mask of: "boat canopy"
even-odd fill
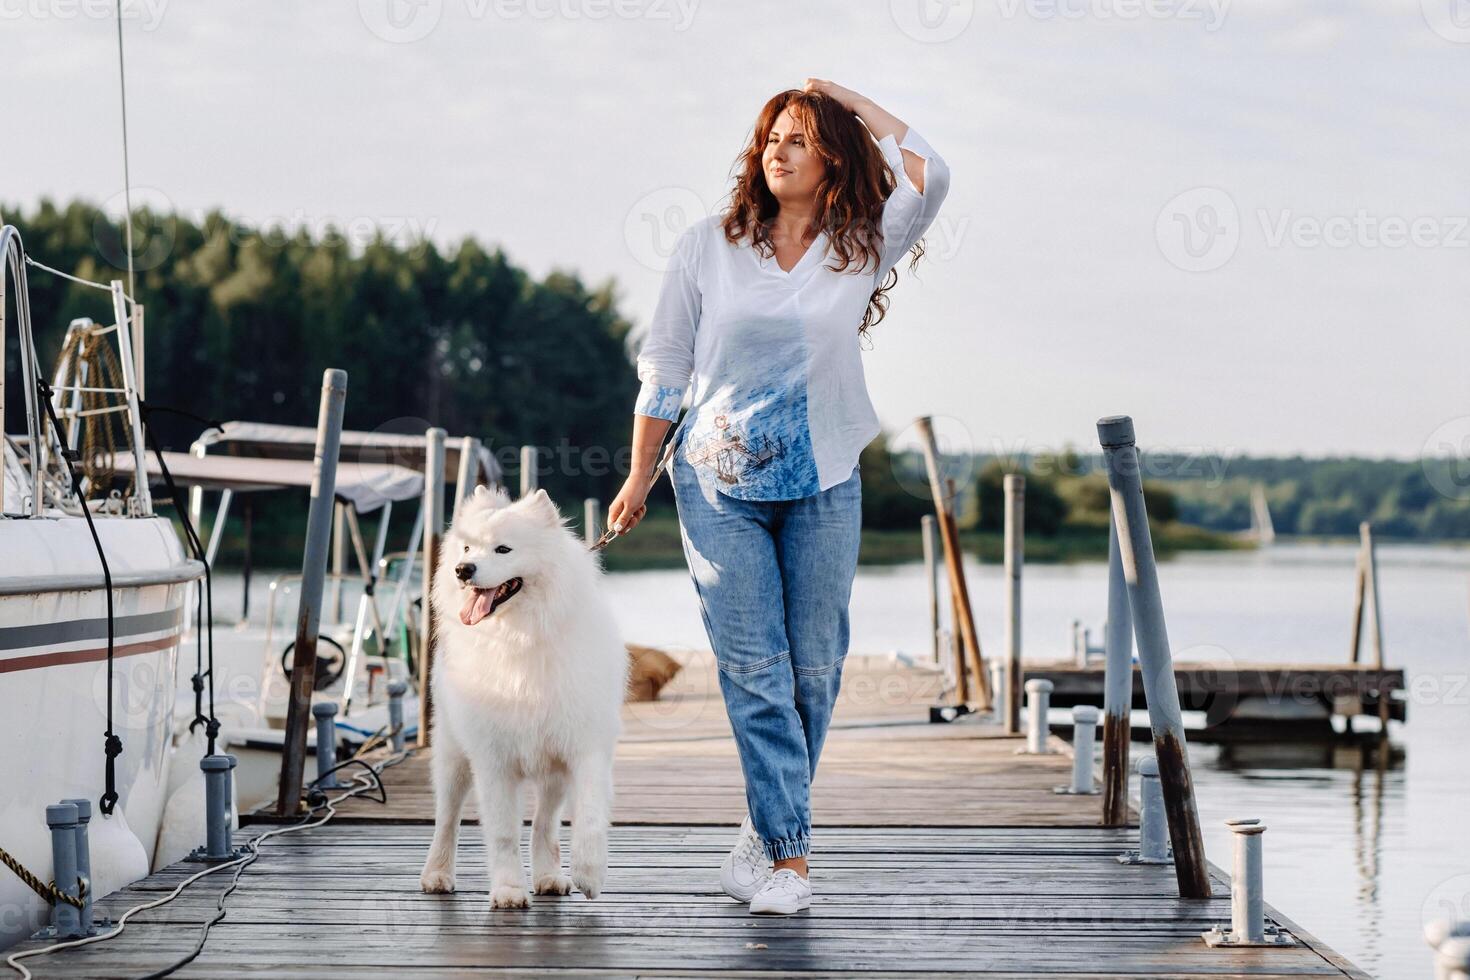
[[[291,487],[309,488],[313,483],[315,464],[311,459],[250,458],[237,456],[199,456],[177,452],[163,452],[164,461],[176,482],[182,485],[239,492],[274,490]],[[403,466],[383,463],[349,462],[344,460],[336,467],[335,496],[361,513],[375,511],[386,503],[416,498],[423,494],[423,473]],[[147,458],[149,482],[157,486],[163,482],[156,457],[150,453]],[[119,453],[114,465],[119,475],[132,474],[133,458]]]
[[[271,459],[312,460],[317,434],[315,427],[235,420],[224,423],[222,429],[212,427],[194,442],[195,451]],[[390,464],[422,472],[425,463],[426,441],[425,435],[346,430],[341,433],[339,463]],[[503,473],[489,448],[476,439],[471,483],[499,484]],[[445,439],[445,482],[457,483],[464,438],[452,436]]]

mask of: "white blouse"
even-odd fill
[[[786,500],[809,496],[850,478],[862,450],[881,430],[866,389],[858,330],[873,290],[931,225],[949,189],[949,168],[911,126],[900,144],[891,134],[877,143],[898,183],[883,207],[881,257],[877,273],[860,271],[856,261],[840,274],[823,262],[830,254],[827,233],[822,231],[789,273],[746,243],[732,245],[724,238],[721,215],[709,216],[687,229],[678,240],[636,368],[642,384],[634,413],[674,420],[692,380],[688,409],[658,466],[667,466],[679,444],[695,470],[729,496],[751,500]],[[922,194],[907,176],[900,149],[907,149],[926,160]]]

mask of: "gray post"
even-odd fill
[[[51,832],[53,876],[55,887],[61,893],[74,897],[79,895],[76,834],[79,819],[78,808],[72,802],[46,806],[46,819]],[[66,902],[58,900],[53,904],[52,925],[55,934],[47,934],[58,939],[71,939],[84,935],[80,909]]]
[[[312,712],[316,722],[316,754],[317,786],[322,789],[334,789],[339,788],[336,772],[331,771],[336,764],[336,744],[335,719],[338,709],[336,704],[329,702],[319,702],[313,706]]]
[[[390,732],[390,740],[394,753],[402,753],[405,745],[403,700],[408,688],[407,682],[401,680],[393,680],[388,685],[388,709]]]
[[[1105,675],[1103,741],[1103,806],[1102,825],[1115,827],[1126,826],[1128,822],[1128,760],[1131,731],[1130,720],[1133,690],[1133,630],[1126,582],[1122,565],[1116,522],[1110,517],[1109,545],[1108,616],[1105,632]]]
[[[1157,762],[1151,755],[1139,760],[1140,794],[1139,851],[1126,851],[1117,858],[1120,864],[1168,864],[1172,862],[1167,836],[1167,824]]]
[[[420,716],[417,744],[420,748],[430,745],[430,725],[433,707],[430,680],[436,644],[435,615],[431,585],[438,566],[440,547],[444,524],[444,452],[446,433],[442,428],[432,428],[426,431],[426,448],[423,544],[422,611],[420,630],[422,649],[419,661],[419,694]]]
[[[478,440],[466,435],[460,442],[454,504],[451,513],[451,519],[457,519],[462,502],[474,491],[476,472]]]
[[[1104,454],[1124,574],[1128,584],[1131,611],[1175,862],[1176,876],[1181,897],[1204,899],[1212,893],[1194,796],[1185,736],[1146,511],[1132,419],[1124,415],[1101,419],[1097,425]]]
[[[324,372],[314,457],[315,472],[311,492],[299,606],[276,812],[283,817],[298,812],[303,781],[308,717],[315,680],[316,649],[320,625],[322,594],[331,524],[347,381],[346,371],[330,368]]]
[[[1081,621],[1073,618],[1070,625],[1072,652],[1076,666],[1084,668],[1087,666],[1087,658],[1086,643],[1083,633]]]
[[[78,811],[78,820],[75,835],[75,847],[77,876],[81,879],[83,890],[83,906],[80,917],[80,924],[83,935],[94,935],[97,931],[94,921],[92,878],[88,832],[91,813],[91,801],[84,798],[71,798],[62,800],[62,804],[71,804],[76,806]]]
[[[939,594],[938,583],[938,554],[935,519],[931,514],[921,515],[921,539],[927,591],[932,652],[933,661],[937,667],[941,663]],[[993,676],[995,664],[991,665]]]
[[[1007,585],[1006,594],[1005,644],[1006,650],[1006,687],[1003,701],[1006,734],[1017,734],[1020,730],[1020,705],[1022,693],[1023,674],[1021,666],[1021,584],[1024,554],[1024,505],[1025,477],[1009,473],[1004,478],[1004,573]]]
[[[596,543],[600,536],[600,504],[598,499],[594,497],[584,498],[584,514],[583,519],[584,541],[589,548]]]
[[[525,497],[535,492],[538,486],[537,469],[537,448],[533,445],[522,445],[520,452],[520,496]]]
[[[1047,717],[1049,712],[1050,694],[1053,689],[1052,682],[1042,679],[1034,679],[1024,683],[1027,696],[1027,744],[1023,754],[1049,754],[1050,750],[1047,743],[1049,731]]]
[[[206,842],[204,848],[197,848],[189,855],[189,860],[211,862],[226,861],[235,858],[239,852],[232,847],[231,813],[232,799],[232,771],[237,763],[236,757],[227,753],[203,756],[199,764],[205,778]]]
[[[1074,723],[1072,780],[1069,786],[1057,787],[1055,792],[1068,795],[1095,795],[1093,759],[1095,740],[1095,731],[1099,715],[1095,707],[1088,705],[1080,705],[1073,708],[1072,714]]]
[[[1265,921],[1263,884],[1262,835],[1266,828],[1257,817],[1227,820],[1226,825],[1235,833],[1231,890],[1232,924],[1228,934],[1219,925],[1202,934],[1207,945],[1241,947],[1294,945],[1293,940]]]
[[[988,669],[990,676],[992,691],[1005,691],[1005,665],[997,658],[991,660],[988,664]]]

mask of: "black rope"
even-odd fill
[[[116,758],[123,752],[123,743],[113,730],[113,703],[115,644],[115,624],[113,588],[109,565],[87,502],[78,484],[74,464],[78,454],[68,446],[51,401],[54,389],[39,375],[35,380],[38,394],[61,450],[61,456],[67,471],[72,492],[76,496],[92,537],[103,571],[107,612],[107,689],[106,730],[104,734],[105,769],[105,790],[99,801],[99,809],[103,815],[112,815],[119,797],[116,788]],[[32,448],[35,453],[40,451],[40,446]]]
[[[190,733],[203,723],[207,738],[207,754],[214,755],[220,725],[215,713],[214,680],[212,589],[212,572],[206,551],[190,517],[189,510],[181,491],[169,470],[150,424],[150,416],[154,411],[169,412],[194,418],[198,417],[182,410],[161,406],[152,406],[139,397],[139,412],[145,439],[155,456],[162,476],[185,531],[185,535],[191,550],[205,568],[205,588],[196,600],[196,671],[192,678],[192,687],[195,698],[195,716],[189,726]],[[208,669],[204,667],[205,632],[208,636]],[[204,714],[202,701],[207,686],[208,693],[208,715]],[[218,424],[201,419],[209,426],[219,428]]]

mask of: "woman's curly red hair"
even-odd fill
[[[779,116],[789,108],[800,123],[808,145],[825,163],[826,174],[816,191],[815,227],[826,231],[838,264],[830,268],[841,273],[860,259],[856,272],[877,267],[880,260],[881,218],[885,203],[898,182],[868,130],[852,112],[828,95],[793,89],[778,93],[764,105],[754,126],[753,140],[736,163],[735,185],[722,223],[727,240],[734,244],[748,242],[765,257],[775,254],[770,230],[780,206],[767,185],[762,159],[766,141]],[[898,281],[895,267],[873,293],[857,332],[862,335],[883,319],[888,307],[887,293]],[[922,240],[912,247],[910,269],[915,268],[924,251]]]

